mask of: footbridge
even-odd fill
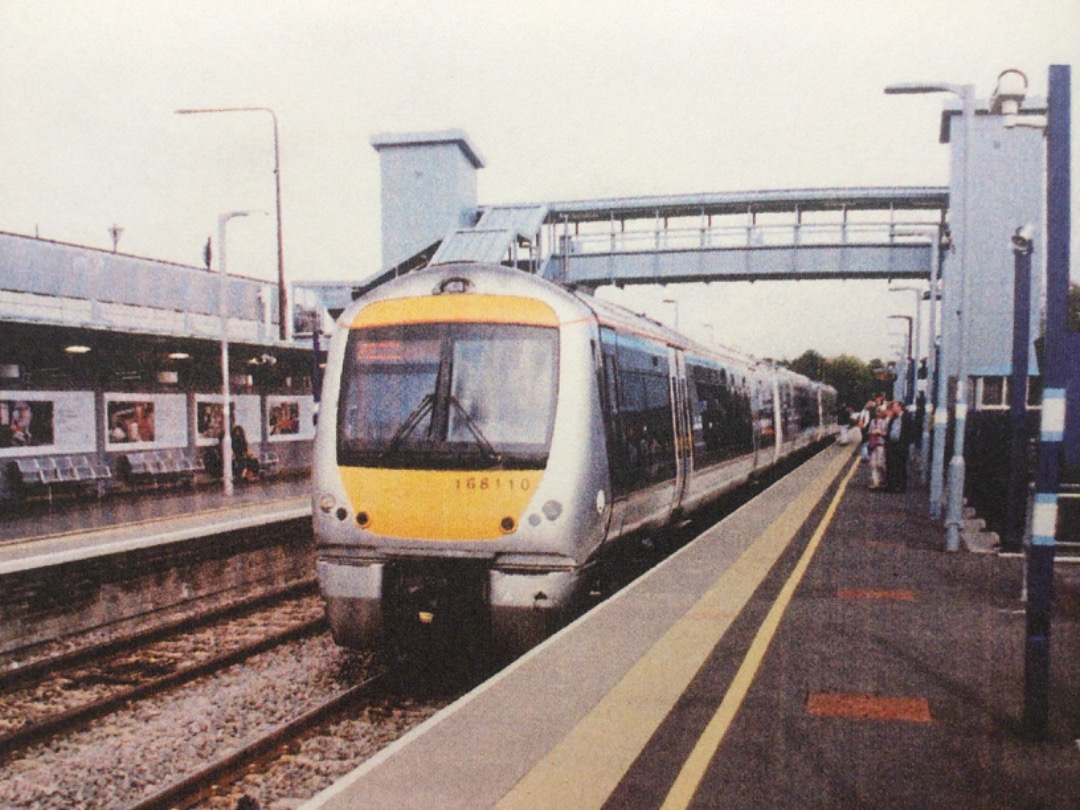
[[[455,230],[442,241],[431,263],[455,260],[503,261],[532,270],[561,283],[588,286],[714,281],[779,280],[844,278],[930,278],[934,252],[948,205],[948,189],[935,187],[878,187],[763,191],[607,199],[538,205],[494,206],[478,209],[474,227]]]
[[[556,282],[589,286],[686,282],[821,279],[930,279],[933,255],[949,203],[946,188],[888,188],[811,189],[700,194],[550,204],[544,221],[551,252],[543,258],[540,273]]]
[[[950,195],[946,186],[802,189],[615,198],[565,202],[509,204],[472,207],[463,217],[470,225],[454,229],[383,272],[357,285],[311,282],[294,285],[314,291],[332,313],[339,313],[350,301],[397,276],[431,265],[459,261],[502,263],[539,274],[554,281],[580,287],[687,282],[853,278],[874,279],[931,278],[935,247],[941,242]]]

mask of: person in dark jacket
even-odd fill
[[[233,456],[233,470],[234,478],[250,481],[259,481],[259,463],[249,451],[246,433],[241,425],[235,424],[231,431],[231,437]]]
[[[907,491],[907,469],[909,449],[914,437],[914,427],[912,417],[906,411],[901,401],[895,401],[890,404],[885,438],[886,470],[886,491],[900,493]]]

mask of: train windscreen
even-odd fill
[[[549,327],[471,323],[421,323],[353,329],[346,348],[338,416],[338,460],[341,465],[422,469],[544,468],[547,458],[557,395],[558,331]]]

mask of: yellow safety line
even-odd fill
[[[696,604],[681,617],[596,705],[497,805],[500,810],[573,807],[578,808],[601,807],[670,711],[755,590],[847,462],[847,453],[829,462],[824,471],[805,488],[718,579]]]
[[[725,736],[749,689],[787,608],[835,514],[840,501],[857,467],[854,463],[839,487],[826,512],[795,568],[766,617],[721,704],[679,773],[660,810],[680,810],[689,806],[709,765]]]

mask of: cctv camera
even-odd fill
[[[1015,233],[1011,239],[1013,250],[1017,252],[1030,252],[1032,249],[1032,245],[1035,233],[1035,227],[1031,224],[1026,224],[1017,228]]]

